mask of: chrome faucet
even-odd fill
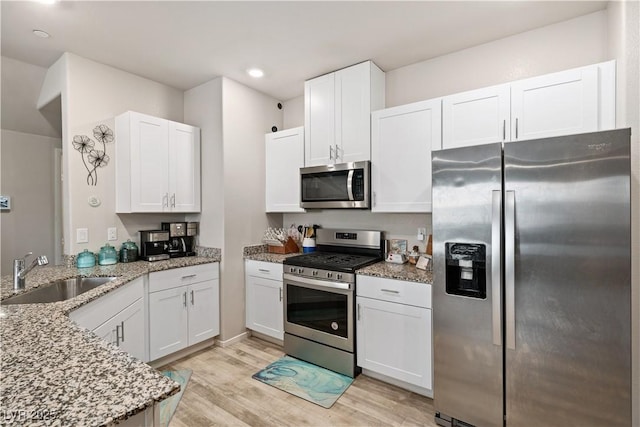
[[[20,259],[14,259],[13,268],[14,284],[13,288],[16,290],[24,289],[25,285],[25,276],[37,265],[47,265],[48,261],[47,256],[43,255],[36,257],[29,266],[25,268],[25,264],[26,258],[33,254],[30,252],[24,257]]]

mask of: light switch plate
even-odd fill
[[[107,230],[107,240],[109,241],[113,241],[117,240],[117,228],[115,227],[109,227]]]
[[[89,242],[88,229],[86,228],[79,228],[77,229],[76,230],[76,243],[87,243]]]

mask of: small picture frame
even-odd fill
[[[10,210],[11,208],[11,200],[10,196],[0,196],[0,210]]]
[[[390,239],[389,242],[389,251],[390,253],[399,254],[406,254],[408,245],[407,244],[407,240],[401,239]]]

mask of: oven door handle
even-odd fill
[[[353,188],[353,181],[354,169],[350,169],[348,174],[347,183],[347,188],[349,201],[354,201]]]
[[[316,289],[328,288],[344,290],[348,291],[353,289],[353,285],[349,283],[334,282],[315,279],[297,276],[286,273],[284,273],[283,278],[285,281],[294,282],[294,284],[309,285],[307,286]]]

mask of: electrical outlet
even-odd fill
[[[107,230],[107,240],[109,241],[113,241],[117,240],[117,228],[115,227],[109,227]]]
[[[418,241],[424,241],[425,239],[426,230],[423,228],[418,228],[418,230],[417,237],[416,237]]]
[[[88,229],[86,228],[79,228],[77,229],[76,230],[76,243],[88,243],[89,241]]]

